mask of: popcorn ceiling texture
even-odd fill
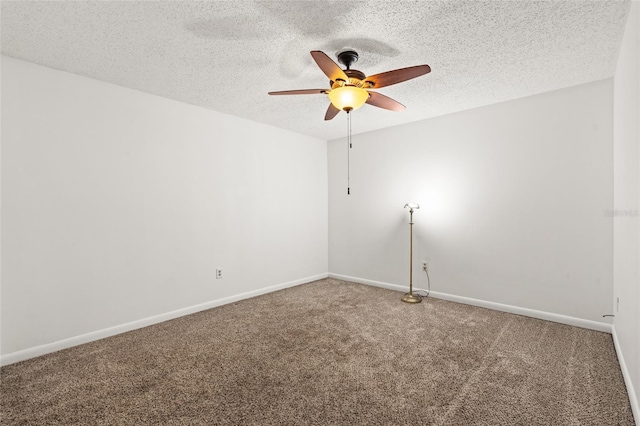
[[[322,1],[176,1],[42,2],[1,1],[2,54],[46,66],[330,140],[345,136],[346,122],[344,112],[329,123],[322,120],[329,102],[325,95],[270,97],[267,91],[328,87],[328,80],[311,59],[310,50],[322,50],[332,57],[347,46],[360,52],[360,60],[353,66],[368,75],[413,65],[430,64],[432,73],[379,91],[408,106],[404,112],[391,112],[366,105],[353,114],[353,133],[359,133],[612,77],[630,3],[624,1],[368,1],[364,2]]]

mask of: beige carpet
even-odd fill
[[[633,425],[633,419],[611,336],[607,334],[434,299],[415,305],[402,304],[399,292],[327,279],[228,305],[1,368],[1,424],[71,424],[138,425],[142,424],[317,425]]]

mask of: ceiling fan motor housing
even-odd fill
[[[348,69],[344,71],[348,78],[348,81],[344,82],[341,80],[335,81],[330,81],[332,89],[338,87],[345,85],[351,85],[360,87],[361,83],[366,77],[364,73],[358,70],[352,70]]]

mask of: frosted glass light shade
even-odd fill
[[[340,110],[354,110],[360,108],[365,103],[369,96],[368,92],[364,89],[354,86],[348,86],[348,85],[333,89],[328,93],[329,99],[334,106]]]

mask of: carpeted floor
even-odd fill
[[[232,304],[1,368],[1,424],[69,425],[73,424],[134,425],[149,424],[260,425],[633,425],[633,418],[610,334],[434,299],[415,305],[402,304],[399,292],[327,279]]]

